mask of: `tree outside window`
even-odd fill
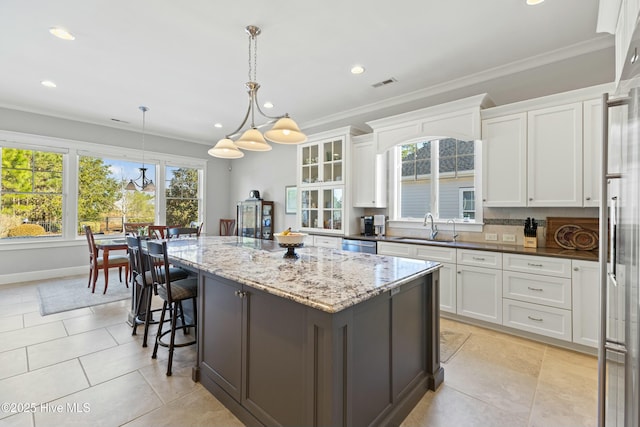
[[[180,167],[166,167],[166,174],[165,192],[166,196],[166,224],[172,226],[188,226],[193,222],[200,223],[199,173],[199,170],[194,168]]]
[[[1,166],[0,189],[0,239],[24,237],[45,236],[58,236],[62,235],[63,175],[63,154],[45,151],[0,147]]]

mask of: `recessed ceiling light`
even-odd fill
[[[274,107],[274,105],[270,102],[268,101],[263,104],[263,107],[269,109]]]
[[[74,36],[69,32],[65,29],[61,27],[51,27],[49,30],[50,33],[59,38],[65,40],[75,40],[75,36]]]
[[[221,128],[224,126],[220,123],[215,123],[214,126],[216,128]]]
[[[350,70],[352,74],[356,75],[364,73],[365,69],[363,66],[359,65],[355,65]]]
[[[55,88],[58,86],[52,81],[48,80],[44,80],[40,82],[42,83],[41,84],[46,87],[51,88]]]
[[[526,0],[526,4],[529,5],[536,5],[540,4],[544,2],[544,0]]]

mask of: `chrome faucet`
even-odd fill
[[[434,220],[432,214],[430,213],[426,213],[424,217],[424,219],[423,226],[427,227],[427,220],[430,220],[431,224],[430,231],[431,229],[430,240],[435,240],[436,236],[437,236],[438,232],[437,226],[434,224]]]
[[[453,219],[449,219],[448,221],[447,219],[447,224],[450,223],[452,223],[453,229],[452,239],[455,244],[456,241],[456,237],[457,239],[458,235],[456,232],[455,226],[455,222]]]

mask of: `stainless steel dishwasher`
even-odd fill
[[[377,242],[369,240],[347,239],[343,238],[342,243],[342,250],[348,251],[368,253],[375,254],[377,253]]]

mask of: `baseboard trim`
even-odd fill
[[[76,267],[70,267],[46,270],[41,270],[9,274],[0,275],[0,285],[5,285],[9,284],[48,279],[75,275],[86,274],[88,279],[89,270],[87,266],[78,266]]]

